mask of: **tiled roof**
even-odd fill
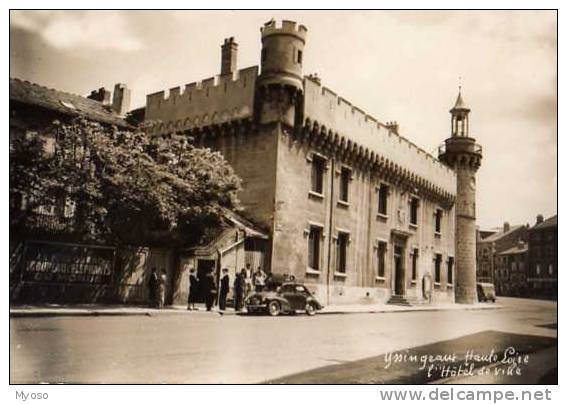
[[[79,116],[81,115],[98,122],[125,127],[131,126],[125,120],[116,114],[108,107],[99,102],[74,94],[64,92],[42,86],[15,78],[10,78],[10,101],[14,101],[47,109],[55,112],[72,116]]]
[[[545,228],[557,227],[558,225],[558,217],[559,216],[555,215],[538,224],[537,224],[531,229],[535,229],[537,230]]]
[[[226,208],[222,208],[225,218],[242,230],[245,230],[247,235],[250,236],[266,239],[269,237],[265,232],[256,225],[250,221],[234,211]]]
[[[511,226],[509,231],[505,232],[501,229],[496,233],[489,236],[485,238],[480,240],[480,242],[494,242],[499,240],[503,237],[525,226],[521,225],[517,225],[515,226]]]

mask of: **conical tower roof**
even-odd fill
[[[461,94],[461,90],[459,87],[459,92],[454,106],[451,110],[451,112],[454,111],[459,110],[470,111],[470,108],[467,107],[465,103]]]

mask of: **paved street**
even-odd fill
[[[553,372],[555,366],[553,340],[557,335],[556,302],[503,298],[498,302],[505,307],[495,310],[482,310],[323,315],[312,317],[300,315],[275,318],[260,316],[221,316],[216,313],[199,312],[188,315],[80,317],[13,318],[10,322],[10,379],[11,383],[40,382],[100,383],[239,383],[280,382],[300,383],[309,382],[389,382],[388,374],[395,374],[402,383],[404,375],[415,374],[415,364],[385,371],[382,354],[419,347],[421,352],[434,348],[433,354],[455,349],[462,350],[474,341],[474,349],[500,349],[509,343],[518,344],[518,349],[536,355],[534,362],[549,369],[538,368],[539,373]],[[358,371],[368,373],[369,358],[375,358],[371,368],[377,376],[369,379],[357,376]],[[345,374],[345,380],[336,379],[338,374]],[[346,373],[343,365],[355,370]],[[493,378],[481,382],[495,382]]]

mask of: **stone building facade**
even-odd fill
[[[260,67],[236,68],[238,47],[233,38],[226,39],[221,46],[221,74],[208,79],[148,95],[144,114],[145,120],[154,123],[151,134],[156,136],[174,132],[185,133],[193,138],[196,144],[220,151],[244,182],[239,196],[243,215],[260,227],[269,237],[263,267],[269,272],[291,274],[305,281],[324,304],[386,302],[393,296],[414,301],[454,301],[454,287],[458,274],[458,264],[455,259],[455,223],[462,227],[461,238],[467,251],[472,249],[473,278],[475,274],[475,253],[474,190],[462,193],[467,197],[461,203],[468,220],[456,221],[457,175],[453,167],[462,167],[462,189],[469,189],[480,162],[480,154],[475,143],[466,160],[449,147],[455,158],[446,156],[445,164],[400,135],[398,123],[380,121],[322,85],[319,77],[302,74],[308,29],[288,20],[278,25],[271,20],[261,28],[262,51]],[[460,94],[451,114],[455,129],[451,136],[463,136],[455,143],[471,141],[459,128],[468,127],[468,116],[462,121],[464,103]]]
[[[493,232],[485,232],[485,236],[483,239],[481,231],[477,244],[477,277],[479,282],[486,282],[495,284],[497,294],[502,295],[503,290],[498,287],[502,283],[497,280],[497,275],[496,271],[497,262],[497,258],[500,253],[513,248],[517,246],[520,241],[527,243],[528,241],[527,231],[528,225],[515,225],[511,226],[508,222],[505,222],[502,227]]]
[[[556,300],[558,291],[557,287],[558,273],[558,227],[557,214],[545,220],[542,215],[538,215],[535,225],[529,229],[528,233],[529,247],[529,262],[528,277],[527,281],[529,289],[529,295],[533,297],[552,299]]]
[[[516,246],[507,249],[496,254],[494,258],[494,282],[496,293],[502,296],[528,297],[527,275],[528,271],[528,243],[520,239]]]

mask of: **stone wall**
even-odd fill
[[[435,301],[453,301],[452,286],[447,286],[447,258],[454,255],[454,213],[452,209],[444,211],[441,235],[436,236],[434,230],[434,211],[440,207],[435,203],[424,198],[421,199],[417,228],[409,225],[409,200],[407,192],[391,183],[387,218],[378,216],[377,207],[378,203],[377,188],[384,180],[365,170],[360,170],[320,150],[313,149],[306,143],[300,142],[289,133],[282,131],[278,137],[276,192],[276,209],[274,221],[272,267],[273,272],[291,273],[300,279],[305,279],[310,287],[325,304],[384,302],[389,298],[393,284],[392,270],[393,264],[392,230],[408,233],[405,245],[405,265],[406,295],[421,299],[421,282],[425,274],[433,275],[433,259],[436,252],[443,255],[441,283],[435,288]],[[308,269],[308,230],[310,225],[322,226],[324,235],[321,244],[321,265],[319,273]],[[311,193],[311,161],[314,153],[327,159],[322,196]],[[350,233],[350,242],[347,249],[347,266],[345,275],[335,272],[335,242],[338,231]],[[349,204],[338,203],[340,170],[343,166],[350,168],[352,173],[349,185]],[[379,240],[388,243],[385,277],[378,280],[376,251]],[[417,279],[415,283],[411,283],[411,266],[410,253],[415,248],[419,249]]]
[[[276,167],[277,136],[275,127],[266,126],[259,130],[253,129],[245,133],[240,132],[230,135],[217,137],[206,141],[201,145],[221,152],[225,160],[231,165],[235,172],[242,180],[242,190],[237,194],[243,210],[243,216],[248,217],[258,225],[269,231],[272,229],[273,221]]]

